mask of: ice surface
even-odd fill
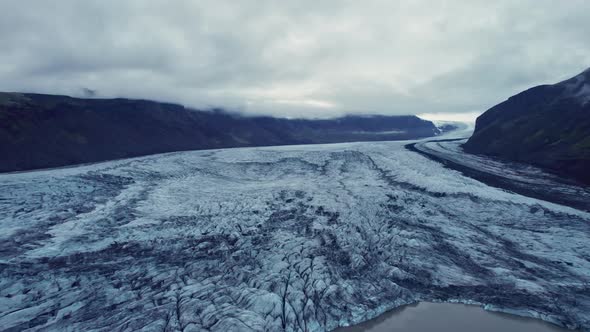
[[[590,187],[582,186],[571,179],[565,179],[530,165],[491,158],[486,156],[465,153],[462,149],[462,144],[466,143],[466,139],[454,138],[456,139],[424,140],[414,144],[415,149],[427,155],[441,159],[452,168],[467,168],[492,179],[485,183],[497,183],[500,187],[531,196],[574,207],[586,211],[590,211]],[[483,195],[492,193],[484,189]]]
[[[6,330],[95,331],[226,331],[251,330],[324,331],[366,320],[394,307],[421,300],[457,301],[486,304],[487,308],[536,317],[564,325],[590,329],[590,213],[518,195],[485,185],[402,147],[407,141],[235,149],[175,153],[55,170],[0,175],[0,328]]]

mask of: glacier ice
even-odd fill
[[[364,321],[394,307],[423,300],[481,303],[489,308],[541,318],[564,326],[590,329],[590,213],[489,187],[402,147],[408,142],[377,142],[179,152],[69,168],[0,175],[0,328],[5,330],[60,331],[66,330],[143,331],[323,331]]]

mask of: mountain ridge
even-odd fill
[[[590,169],[590,68],[576,76],[552,85],[540,85],[524,91],[489,109],[477,119],[474,134],[463,146],[466,152],[493,156],[543,167],[561,175],[574,178],[585,183],[590,183],[590,173],[586,170]]]
[[[17,171],[64,166],[175,151],[260,146],[410,139],[433,136],[441,132],[432,123],[414,116],[349,116],[333,119],[288,119],[265,116],[244,116],[219,109],[209,111],[197,110],[171,103],[127,98],[104,99],[94,98],[89,99],[55,95],[23,93],[0,93],[0,171]]]

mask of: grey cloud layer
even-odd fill
[[[86,87],[105,97],[119,96],[172,101],[199,108],[225,107],[250,113],[264,113],[285,116],[331,116],[349,112],[396,114],[480,111],[529,86],[565,79],[590,66],[590,45],[585,34],[590,28],[590,2],[583,0],[555,1],[542,0],[512,1],[292,1],[73,1],[0,1],[0,90],[57,93],[81,95]]]

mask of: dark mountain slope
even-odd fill
[[[60,166],[174,151],[233,147],[382,140],[408,139],[435,135],[439,132],[432,123],[413,116],[374,116],[370,117],[352,116],[327,120],[292,120],[267,117],[244,117],[220,111],[199,111],[172,104],[141,100],[115,99],[80,99],[63,96],[10,93],[0,93],[0,171],[11,171]]]
[[[487,111],[477,119],[475,131],[464,147],[467,152],[497,156],[505,159],[528,163],[547,168],[561,174],[575,178],[586,183],[590,183],[590,69],[573,78],[554,85],[537,86],[512,97]]]

